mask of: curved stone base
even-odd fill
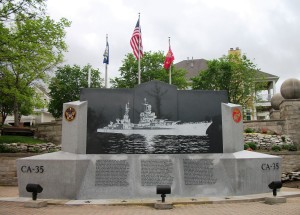
[[[156,189],[156,185],[171,185],[171,192],[170,197],[191,197],[214,196],[232,196],[253,194],[271,192],[268,186],[271,182],[280,180],[281,172],[281,157],[246,151],[242,151],[234,153],[214,154],[154,154],[125,154],[111,155],[91,154],[87,155],[62,152],[57,152],[19,159],[17,161],[17,169],[20,197],[29,197],[32,195],[27,192],[25,188],[28,183],[35,183],[39,184],[44,188],[43,192],[39,194],[39,198],[72,199],[106,199],[157,198]]]

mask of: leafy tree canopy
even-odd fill
[[[45,0],[0,0],[0,20],[1,22],[6,21],[11,21],[17,19],[17,16],[19,19],[25,17],[29,18],[33,18],[41,14],[44,14],[45,10]]]
[[[244,55],[240,57],[236,55],[228,55],[220,58],[208,61],[208,69],[203,71],[199,72],[199,75],[192,79],[192,89],[215,90],[226,90],[228,93],[228,98],[229,102],[242,105],[249,105],[249,103],[252,103],[256,92],[263,89],[265,85],[264,78],[258,72],[256,65],[252,62]]]
[[[34,83],[38,80],[47,81],[47,70],[51,69],[63,61],[63,52],[67,50],[67,46],[64,40],[66,32],[65,28],[70,26],[70,22],[63,18],[57,22],[44,14],[45,5],[43,0],[0,0],[0,75],[1,79],[0,86],[0,110],[3,117],[13,112],[15,119],[15,125],[18,126],[20,114],[28,114],[32,112],[34,106],[38,104],[32,100],[38,101],[38,94],[34,93]]]
[[[51,99],[49,105],[49,111],[54,117],[59,118],[62,116],[63,103],[79,100],[80,96],[80,88],[88,88],[88,75],[89,69],[91,72],[91,87],[95,88],[97,87],[101,87],[103,81],[100,77],[100,73],[98,69],[94,69],[89,65],[85,66],[82,68],[75,64],[72,68],[70,65],[66,65],[57,69],[55,73],[55,77],[52,78],[49,86]]]
[[[159,80],[164,82],[169,83],[169,71],[167,71],[163,68],[163,64],[165,59],[165,55],[161,51],[157,52],[145,52],[143,58],[141,58],[141,82],[147,82],[153,80]],[[121,77],[117,77],[111,80],[112,86],[114,88],[132,88],[138,84],[138,62],[132,53],[126,55],[122,65],[119,69],[120,73],[121,73]],[[180,89],[184,89],[188,86],[187,82],[185,78],[186,71],[182,69],[177,69],[173,66],[171,67],[172,75],[172,84],[176,85]]]

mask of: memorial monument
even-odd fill
[[[177,90],[175,86],[156,81],[152,81],[140,85],[132,89],[82,89],[80,101],[64,103],[62,131],[62,151],[25,158],[17,159],[17,169],[20,197],[30,196],[25,189],[27,183],[36,183],[41,185],[44,189],[39,198],[84,199],[142,198],[157,198],[156,191],[156,185],[170,185],[172,190],[172,197],[231,196],[269,192],[268,183],[280,180],[281,172],[281,158],[276,156],[262,154],[243,150],[243,135],[242,112],[241,106],[228,103],[226,91]]]

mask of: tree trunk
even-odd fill
[[[2,118],[1,122],[2,124],[3,126],[6,119],[7,115],[5,112],[4,112],[1,113]]]
[[[14,125],[15,127],[19,127],[19,107],[16,101],[15,100],[14,107]]]

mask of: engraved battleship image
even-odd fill
[[[138,124],[131,123],[129,116],[129,102],[125,106],[125,111],[123,119],[116,119],[115,123],[112,122],[108,125],[102,128],[97,129],[97,132],[102,133],[114,133],[128,135],[137,134],[145,136],[167,135],[171,135],[196,136],[207,136],[206,131],[208,127],[212,124],[212,121],[195,122],[185,123],[180,123],[180,121],[170,121],[166,119],[157,119],[156,113],[151,111],[151,105],[147,101],[145,97],[143,105],[144,105],[144,111],[140,113],[140,119]]]

